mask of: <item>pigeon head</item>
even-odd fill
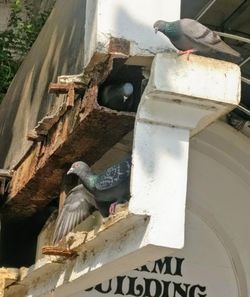
[[[166,22],[162,20],[159,20],[155,22],[153,26],[154,30],[155,28],[155,32],[156,34],[159,30],[160,32],[164,31],[164,30],[166,26],[167,22]]]
[[[79,176],[85,176],[91,173],[91,170],[89,166],[85,163],[81,161],[76,161],[78,162],[74,162],[69,170],[68,169],[67,175],[71,174],[75,174]]]
[[[129,96],[133,93],[133,85],[130,83],[125,83],[123,86],[123,96],[125,102]]]

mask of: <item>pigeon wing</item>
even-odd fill
[[[63,237],[71,231],[77,225],[86,218],[90,215],[91,207],[96,206],[89,202],[93,199],[93,195],[87,191],[83,185],[78,185],[69,192],[65,201],[65,203],[58,217],[54,233],[53,244],[57,243]]]
[[[114,187],[118,185],[122,182],[129,178],[131,169],[131,157],[128,157],[128,158],[124,160],[119,163],[112,166],[103,172],[102,174],[98,175],[95,186],[97,190],[101,190],[100,191],[109,189]]]
[[[223,41],[221,39],[219,35],[205,26],[198,22],[194,20],[190,19],[184,19],[180,20],[180,29],[182,33],[183,34],[192,41],[192,40],[197,43],[215,50],[236,56],[240,56],[240,54],[229,46]],[[196,49],[199,50],[199,48]]]

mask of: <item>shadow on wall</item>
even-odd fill
[[[84,22],[86,10],[86,1],[78,0],[73,1],[63,0],[58,0],[55,5],[46,23],[29,53],[19,69],[0,107],[0,167],[9,168],[17,163],[30,147],[33,143],[26,140],[26,136],[29,130],[34,128],[36,124],[43,116],[57,108],[60,103],[52,95],[48,95],[48,86],[51,81],[56,81],[58,75],[71,74],[82,72],[84,60]]]

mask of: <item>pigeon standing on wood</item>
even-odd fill
[[[198,53],[206,55],[209,55],[218,53],[236,58],[240,58],[240,54],[229,46],[223,41],[221,39],[219,35],[197,21],[188,18],[184,18],[177,21],[172,22],[168,22],[161,20],[156,21],[153,26],[157,34],[158,30],[168,37],[174,46],[179,50],[179,54],[183,54],[187,53],[189,58],[190,53]]]
[[[130,184],[131,162],[131,156],[122,161],[110,167],[103,172],[99,174],[94,174],[86,163],[79,161],[73,163],[70,169],[67,174],[76,174],[81,180],[83,184],[94,196],[96,201],[97,207],[101,213],[104,217],[114,213],[116,204],[120,203],[124,203],[129,201],[130,195]],[[109,205],[109,213],[107,213],[106,210],[107,205]]]
[[[59,241],[72,230],[73,230],[75,226],[88,217],[97,207],[94,196],[81,184],[72,189],[68,194],[65,201],[64,205],[61,211],[58,216],[54,233],[53,240],[53,244],[55,244]]]
[[[109,108],[119,111],[130,111],[132,107],[133,102],[133,98],[132,94],[134,89],[132,84],[127,82],[122,84],[116,85],[109,85],[104,87],[100,94],[99,99],[100,104]]]

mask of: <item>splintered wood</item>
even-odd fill
[[[27,139],[32,141],[36,141],[38,142],[44,140],[46,136],[47,136],[49,131],[60,119],[65,113],[67,110],[67,105],[64,101],[60,107],[52,114],[44,117],[39,121],[35,128],[28,132]]]
[[[10,187],[8,200],[4,210],[4,215],[8,219],[31,215],[38,209],[45,206],[54,198],[59,196],[60,186],[62,178],[65,173],[72,163],[77,160],[83,160],[90,165],[94,163],[107,151],[113,146],[126,134],[133,129],[134,124],[135,114],[126,112],[119,112],[100,106],[97,101],[98,91],[98,85],[106,79],[112,68],[112,62],[114,57],[106,57],[106,60],[97,65],[93,64],[91,71],[89,87],[85,92],[83,97],[77,95],[74,99],[74,105],[69,110],[67,107],[67,102],[61,106],[56,114],[47,116],[40,122],[34,130],[34,134],[29,136],[33,140],[43,134],[45,138],[40,142],[35,142],[30,150],[16,169],[13,175]],[[73,89],[66,89],[71,92]]]
[[[62,247],[48,246],[44,246],[42,249],[42,253],[45,255],[49,255],[60,256],[69,257],[76,256],[77,254],[77,252],[71,249],[61,248]]]
[[[80,84],[76,84],[72,82],[73,83],[50,83],[49,88],[49,93],[63,94],[67,93],[67,97],[66,104],[67,108],[70,108],[74,106],[75,94],[76,93],[83,93],[86,88],[85,86]]]

